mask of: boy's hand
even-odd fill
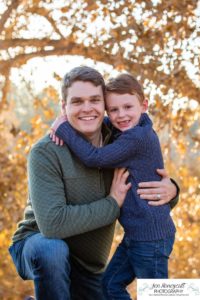
[[[157,173],[162,176],[162,180],[161,181],[143,182],[139,183],[139,188],[137,191],[141,198],[148,201],[150,205],[157,206],[165,204],[171,201],[177,194],[177,189],[168,176],[168,175],[165,169],[157,169]]]
[[[63,140],[58,137],[57,137],[55,133],[59,126],[63,123],[67,121],[67,117],[68,116],[65,115],[57,117],[51,126],[50,133],[50,137],[55,144],[58,145],[63,146],[64,142]]]
[[[57,145],[62,146],[64,145],[64,141],[58,137],[56,135],[53,130],[51,130],[50,135],[51,140]]]
[[[66,115],[62,115],[62,116],[57,117],[53,123],[52,122],[51,128],[55,133],[56,131],[61,124],[67,121],[67,116]]]

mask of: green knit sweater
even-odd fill
[[[25,210],[24,219],[18,224],[18,228],[13,237],[13,243],[22,239],[35,232],[39,232],[49,238],[65,239],[68,244],[70,249],[70,254],[77,260],[87,269],[95,273],[103,271],[107,261],[113,238],[115,223],[120,211],[116,201],[110,196],[108,196],[113,175],[111,170],[91,169],[84,166],[74,154],[70,151],[66,145],[62,147],[55,145],[47,135],[37,143],[31,150],[28,161],[29,199]],[[105,143],[109,141],[110,133],[104,127],[103,134]]]

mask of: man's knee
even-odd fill
[[[35,267],[44,268],[47,270],[49,268],[52,270],[56,271],[58,269],[64,268],[68,267],[68,269],[70,268],[69,261],[69,248],[67,244],[67,243],[62,240],[56,239],[50,239],[46,238],[41,235],[39,235],[30,239],[25,245],[24,250],[24,254],[28,263],[31,260]]]
[[[42,263],[47,264],[53,268],[61,267],[62,265],[69,264],[69,249],[67,243],[66,244],[63,240],[55,239],[46,239],[46,242],[37,249],[37,254],[36,258],[38,262]]]

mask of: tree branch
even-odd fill
[[[9,89],[10,85],[10,81],[9,76],[10,69],[9,68],[6,72],[5,76],[5,80],[2,90],[2,95],[0,103],[0,112],[7,107],[7,96]]]
[[[56,33],[62,38],[64,38],[64,37],[58,28],[55,23],[55,21],[50,15],[51,10],[47,10],[46,8],[42,7],[29,7],[27,11],[27,12],[31,12],[33,15],[33,13],[43,17],[47,19],[47,20],[51,25]]]
[[[96,51],[96,48],[91,46],[87,47],[82,44],[76,43],[69,38],[64,40],[34,39],[17,39],[13,40],[13,45],[24,46],[31,46],[39,49],[30,53],[24,53],[17,55],[13,58],[6,60],[2,60],[0,66],[0,73],[4,75],[10,68],[15,67],[19,67],[24,64],[30,59],[36,57],[44,57],[54,55],[77,55],[82,56],[87,58],[91,58],[96,61],[103,62],[111,65],[115,68],[123,66],[128,72],[136,74],[141,76],[141,81],[148,79],[157,82],[157,85],[163,84],[169,86],[174,89],[175,93],[180,94],[180,89],[183,93],[183,96],[196,99],[198,101],[200,101],[199,96],[199,88],[195,87],[194,83],[189,79],[187,73],[183,69],[176,71],[174,74],[166,75],[163,71],[156,71],[157,65],[151,61],[149,64],[145,64],[141,65],[141,61],[134,58],[130,60],[123,57],[123,52],[119,52],[115,55],[111,54],[104,49],[101,51]],[[49,50],[41,49],[47,46],[52,46],[54,49]],[[186,87],[181,87],[183,78],[187,85]],[[12,40],[6,40],[5,43],[10,43]],[[3,46],[4,42],[0,42],[0,46]],[[146,72],[147,69],[150,72]]]
[[[10,5],[9,5],[7,9],[3,14],[0,20],[0,34],[1,34],[4,28],[4,26],[10,15],[12,11],[12,10],[17,8],[21,1],[19,0],[13,0]]]
[[[10,47],[14,48],[15,47],[25,47],[29,46],[34,47],[39,47],[50,46],[54,47],[58,45],[58,44],[63,46],[68,44],[69,42],[69,40],[68,39],[56,40],[51,40],[47,38],[41,39],[23,39],[17,38],[15,39],[10,39],[0,40],[0,49],[5,50],[9,48]]]

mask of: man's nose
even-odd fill
[[[85,111],[90,111],[94,108],[92,108],[92,104],[89,102],[84,102],[82,109]]]

